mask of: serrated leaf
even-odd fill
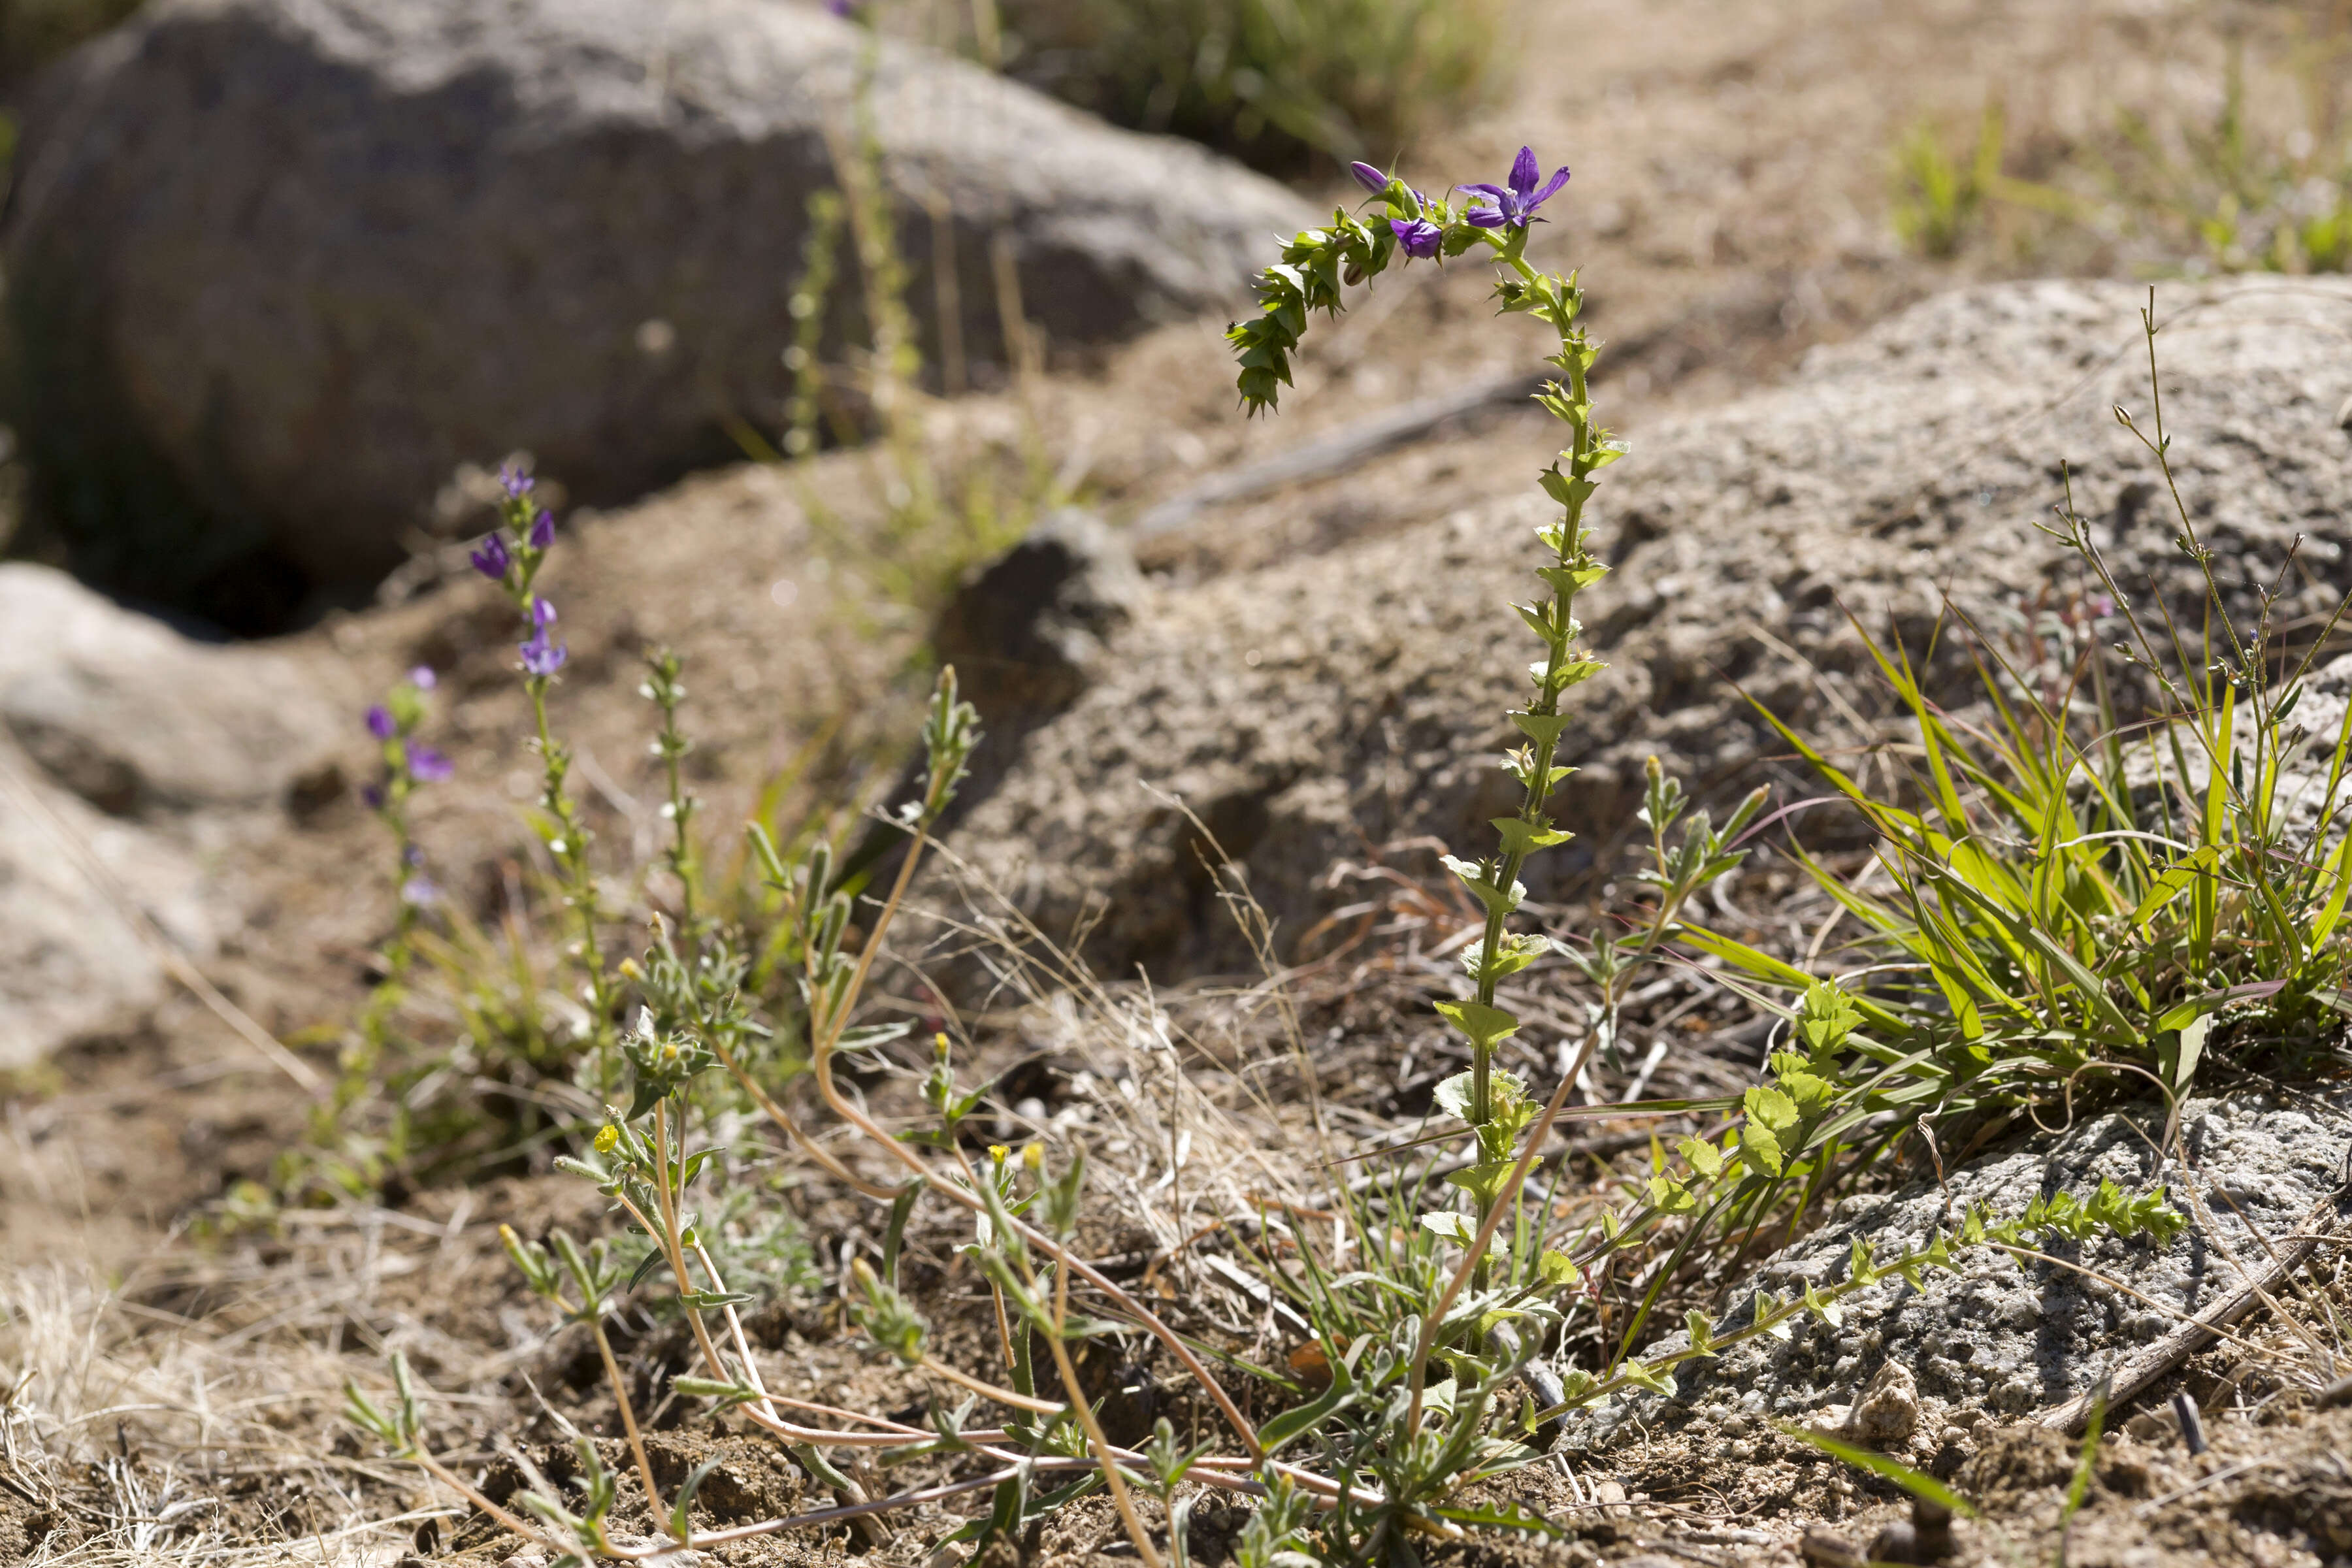
[[[1799,1121],[1796,1105],[1781,1091],[1768,1086],[1759,1086],[1748,1089],[1743,1098],[1743,1105],[1750,1121],[1776,1131],[1793,1126]]]
[[[1476,1228],[1466,1216],[1453,1211],[1437,1211],[1422,1214],[1420,1222],[1423,1229],[1465,1247],[1475,1239]]]
[[[1758,1121],[1750,1121],[1742,1125],[1739,1135],[1745,1157],[1771,1175],[1778,1176],[1783,1171],[1784,1160],[1780,1144],[1771,1131]]]
[[[1538,1275],[1545,1285],[1555,1288],[1576,1284],[1581,1280],[1581,1272],[1570,1258],[1560,1251],[1547,1249],[1538,1261]]]
[[[1530,740],[1539,744],[1554,743],[1571,721],[1567,714],[1540,714],[1528,711],[1514,711],[1509,716],[1517,727]]]
[[[1473,999],[1458,1001],[1442,1001],[1434,1004],[1434,1010],[1451,1022],[1481,1050],[1491,1050],[1495,1045],[1517,1032],[1520,1022],[1507,1011]],[[1456,1110],[1455,1114],[1467,1118],[1464,1111]],[[1462,1101],[1466,1109],[1468,1100]]]
[[[1492,820],[1507,854],[1523,858],[1540,848],[1552,847],[1569,840],[1573,836],[1567,831],[1538,826],[1517,817],[1500,817]]]
[[[1694,1137],[1685,1137],[1676,1145],[1677,1151],[1693,1169],[1701,1175],[1711,1180],[1721,1174],[1725,1164],[1723,1153],[1710,1142]]]

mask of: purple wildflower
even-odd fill
[[[372,810],[380,810],[383,807],[386,798],[385,792],[380,784],[371,784],[362,786],[360,794],[364,804]]]
[[[389,741],[397,731],[396,721],[388,710],[381,704],[370,707],[365,716],[366,726],[371,735],[380,741]]]
[[[1507,187],[1486,183],[1465,184],[1455,189],[1473,192],[1494,204],[1490,206],[1473,205],[1466,220],[1479,227],[1526,226],[1540,205],[1570,180],[1570,172],[1565,166],[1556,171],[1539,191],[1536,188],[1541,169],[1530,148],[1522,147],[1510,171]]]
[[[419,782],[432,783],[444,781],[450,777],[454,770],[452,763],[446,754],[432,746],[412,742],[405,749],[407,770],[411,777]]]
[[[1431,258],[1439,255],[1444,230],[1428,218],[1416,217],[1412,219],[1391,218],[1389,225],[1408,258]]]
[[[410,877],[402,885],[399,895],[405,903],[420,908],[428,907],[437,902],[441,896],[439,889],[430,879],[420,873]]]
[[[554,675],[563,665],[567,657],[567,647],[551,638],[549,630],[557,618],[554,607],[544,598],[533,598],[531,612],[533,630],[531,637],[519,647],[523,666],[530,676],[543,679]]]
[[[543,508],[538,510],[528,534],[528,543],[534,551],[545,551],[551,545],[554,536],[554,521],[550,511]]]
[[[1349,172],[1359,184],[1373,195],[1384,194],[1390,183],[1390,176],[1372,165],[1360,161],[1350,163]]]
[[[856,0],[825,0],[825,7],[830,14],[837,17],[847,18],[851,16],[856,9]]]
[[[532,491],[535,486],[534,478],[514,463],[503,465],[499,476],[500,486],[508,498],[518,500]]]
[[[511,552],[501,531],[493,531],[469,557],[478,573],[494,581],[504,581],[513,562]]]
[[[431,691],[438,682],[435,672],[430,667],[421,665],[412,668],[407,675],[408,682],[420,690]]]

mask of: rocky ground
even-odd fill
[[[514,1548],[339,1434],[335,1384],[404,1348],[434,1387],[440,1447],[495,1472],[503,1439],[554,1463],[565,1421],[606,1433],[614,1415],[577,1335],[555,1334],[513,1280],[494,1226],[596,1226],[593,1195],[543,1173],[415,1192],[257,1230],[224,1225],[226,1202],[300,1138],[390,918],[386,849],[356,793],[373,765],[355,713],[404,668],[429,664],[455,778],[425,797],[422,842],[455,910],[488,927],[535,909],[509,611],[443,546],[417,555],[379,605],[264,646],[195,652],[26,566],[0,569],[12,639],[0,657],[0,865],[9,1002],[0,1379],[36,1370],[1,1412],[0,1556],[260,1563],[290,1541],[335,1561],[501,1560]],[[1454,395],[1534,368],[1519,324],[1487,318],[1483,275],[1398,278],[1311,346],[1279,420],[1242,422],[1211,321],[1169,325],[1118,348],[1062,346],[1039,379],[924,409],[939,465],[1017,474],[1036,454],[1108,530],[1073,527],[1075,572],[1051,575],[1050,647],[1013,669],[979,668],[987,613],[1024,607],[1037,579],[1009,577],[937,632],[1004,701],[1001,749],[955,841],[972,867],[1111,977],[1147,968],[1197,1066],[1201,1181],[1155,1196],[1155,1133],[1119,1108],[1139,1004],[971,994],[987,1065],[1024,1068],[1001,1117],[1089,1139],[1124,1222],[1098,1250],[1149,1255],[1266,1191],[1314,1198],[1300,1105],[1252,1089],[1292,1047],[1159,786],[1198,809],[1280,922],[1298,1033],[1345,1138],[1414,1126],[1450,1063],[1426,1013],[1462,923],[1430,856],[1479,818],[1524,499],[1549,429],[1506,401]],[[2119,555],[2152,566],[2168,544],[2148,478],[2103,410],[2137,398],[2133,287],[2098,240],[2021,239],[1933,264],[1897,247],[1885,222],[1888,146],[1920,115],[1968,125],[1997,86],[2027,140],[2059,148],[2117,103],[2194,91],[2219,57],[2220,13],[2141,5],[1528,4],[1516,79],[1491,111],[1404,162],[1416,177],[1491,177],[1523,141],[1577,171],[1541,245],[1585,265],[1602,337],[1604,415],[1634,442],[1602,525],[1620,574],[1591,620],[1604,658],[1578,807],[1590,852],[1538,898],[1564,930],[1607,906],[1628,780],[1654,750],[1718,793],[1771,774],[1722,674],[1822,721],[1866,726],[1837,602],[1916,629],[1948,593],[1979,616],[2011,616],[2053,588],[2040,535],[2061,458]],[[2158,1306],[2049,1268],[1996,1261],[1717,1370],[1667,1409],[1630,1403],[1572,1432],[1564,1465],[1517,1478],[1513,1495],[1570,1526],[1567,1542],[1448,1547],[1449,1561],[1786,1562],[1815,1525],[1858,1549],[1903,1510],[1892,1492],[1770,1426],[1912,1403],[1898,1447],[1983,1501],[1988,1520],[1958,1526],[1960,1560],[2127,1563],[2328,1562],[2352,1551],[2345,1419],[2296,1391],[2330,1352],[2342,1293],[2326,1247],[2284,1318],[2263,1310],[2121,1411],[2081,1515],[2060,1527],[2074,1447],[2031,1420],[2168,1331]],[[635,659],[649,639],[685,653],[709,822],[866,803],[895,780],[935,631],[869,548],[888,472],[848,451],[793,469],[747,464],[571,519],[548,577],[572,652],[555,705],[625,902],[662,834]],[[2168,407],[2204,522],[2264,571],[2305,532],[2301,614],[2347,587],[2342,507],[2352,475],[2352,291],[2314,280],[2163,287]],[[2092,1259],[2164,1307],[2194,1311],[2336,1193],[2347,1122],[2335,1088],[2231,1084],[2189,1112],[2196,1184],[2214,1222],[2171,1250]],[[921,1388],[866,1362],[822,1289],[803,1289],[755,1325],[769,1376],[864,1410],[907,1411]],[[1759,1039],[1734,999],[1693,982],[1644,1004],[1652,1095],[1721,1093],[1753,1080]],[[1949,1188],[2007,1202],[2105,1168],[2143,1176],[2151,1115],[2127,1110],[1972,1161]],[[1843,1259],[1849,1233],[1916,1230],[1946,1195],[1915,1163],[1757,1275],[1782,1291]],[[719,1452],[731,1518],[799,1505],[801,1473],[747,1438],[667,1416],[664,1465]],[[1787,862],[1764,856],[1725,895],[1731,929],[1800,946],[1827,910]],[[730,1549],[725,1562],[917,1561],[952,1519],[933,1506],[882,1546],[841,1531]],[[786,1162],[762,1168],[829,1259],[876,1221]],[[918,1236],[925,1307],[950,1335],[977,1332],[945,1230]],[[1114,1517],[1084,1505],[1029,1545],[1030,1561],[1073,1562],[1122,1551]],[[1205,1268],[1184,1287],[1211,1322],[1260,1315]],[[2204,1405],[2213,1447],[2190,1457],[2164,1402],[2182,1387]],[[1526,1002],[1549,1020],[1580,1017],[1572,984],[1535,973]],[[676,1351],[673,1326],[633,1319],[630,1353],[652,1368]],[[1365,427],[1430,398],[1433,407],[1373,450]],[[1218,1561],[1234,1525],[1204,1510],[1195,1548]],[[172,975],[175,952],[221,989],[215,1007]],[[1968,289],[2042,271],[2110,280]],[[1549,1072],[1552,1023],[1521,1066]],[[191,713],[203,743],[157,746]]]

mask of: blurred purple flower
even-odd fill
[[[372,810],[381,810],[385,803],[385,792],[380,785],[372,784],[362,786],[360,794],[363,803]]]
[[[419,689],[428,691],[434,689],[437,682],[435,672],[430,667],[421,665],[412,668],[408,673],[407,679],[411,684]]]
[[[1510,171],[1507,187],[1486,183],[1459,185],[1455,189],[1475,193],[1494,205],[1474,205],[1466,216],[1469,222],[1480,227],[1526,226],[1540,205],[1569,182],[1570,171],[1562,166],[1538,190],[1540,167],[1530,148],[1522,147]]]
[[[856,7],[856,0],[825,0],[825,8],[832,15],[837,17],[847,18],[852,16]]]
[[[519,499],[531,492],[536,484],[533,477],[515,464],[509,463],[502,466],[499,477],[499,483],[506,496],[510,499]]]
[[[1390,219],[1390,226],[1408,258],[1429,258],[1438,256],[1444,233],[1438,225],[1425,218]]]
[[[396,733],[397,725],[394,717],[386,708],[376,704],[368,710],[365,716],[365,724],[371,735],[380,741],[388,741]]]
[[[512,556],[502,531],[493,531],[470,556],[471,563],[479,574],[494,581],[504,581],[510,567]]]
[[[1367,163],[1359,161],[1350,163],[1349,172],[1359,184],[1373,195],[1380,195],[1385,192],[1390,183],[1390,176]]]
[[[531,612],[533,630],[531,637],[519,647],[524,668],[531,676],[543,679],[553,675],[562,668],[567,658],[566,647],[551,639],[550,628],[557,618],[555,608],[545,598],[533,598]]]
[[[545,551],[551,545],[554,535],[554,521],[550,511],[542,508],[538,511],[528,534],[528,542],[530,548],[537,551]]]
[[[404,902],[416,907],[428,907],[437,902],[441,896],[438,887],[428,878],[420,873],[408,878],[400,888],[400,896]]]
[[[405,751],[408,772],[412,778],[424,783],[442,782],[450,777],[454,770],[453,765],[445,753],[431,746],[410,742]]]

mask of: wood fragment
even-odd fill
[[[2130,1399],[2220,1337],[2210,1331],[2229,1326],[2252,1308],[2264,1296],[2275,1293],[2337,1225],[2339,1207],[2352,1193],[2342,1189],[2317,1203],[2263,1268],[2189,1322],[2181,1322],[2159,1340],[2116,1368],[2106,1385],[2110,1407]],[[2049,1408],[2033,1417],[2036,1425],[2079,1436],[2086,1425],[2096,1390]]]

